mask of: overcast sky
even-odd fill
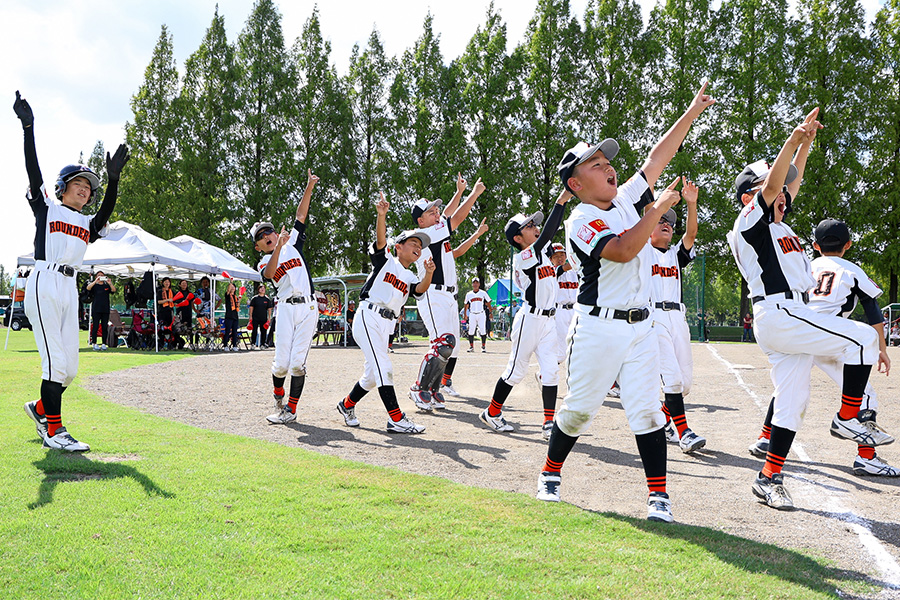
[[[155,0],[151,1],[93,0],[3,0],[0,4],[0,19],[5,33],[0,38],[0,80],[5,82],[0,102],[0,152],[0,163],[7,167],[9,188],[0,221],[0,262],[9,271],[15,268],[16,256],[33,251],[33,218],[24,197],[27,180],[24,167],[21,127],[11,108],[18,88],[34,109],[36,144],[44,178],[51,186],[61,166],[76,162],[83,151],[86,160],[98,139],[111,150],[124,140],[123,124],[132,118],[129,101],[140,85],[163,23],[173,35],[177,67],[182,71],[185,58],[197,49],[214,13],[216,0]],[[476,28],[483,22],[489,0],[392,0],[384,3],[367,0],[348,0],[319,4],[323,33],[332,43],[332,62],[344,74],[353,44],[364,46],[374,25],[380,31],[387,55],[397,56],[419,37],[426,12],[431,11],[445,59],[460,56]],[[507,24],[510,46],[519,42],[534,11],[536,0],[493,0],[496,7]],[[313,9],[313,1],[276,2],[283,16],[282,29],[288,46],[295,40]],[[224,17],[229,39],[234,42],[253,6],[252,0],[218,0],[219,11]],[[881,4],[881,0],[863,0],[869,22]],[[582,16],[588,0],[571,0],[573,14]],[[655,0],[643,0],[645,20]]]

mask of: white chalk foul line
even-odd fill
[[[892,588],[900,588],[900,565],[872,532],[867,520],[846,509],[838,497],[822,489],[819,493],[828,495],[827,500],[829,507],[833,509],[828,514],[832,517],[846,522],[857,535],[861,544],[869,554],[882,575],[883,582]],[[738,369],[720,355],[712,344],[705,345],[713,356],[724,365],[729,372],[735,377],[740,388],[744,390],[753,400],[760,410],[767,410],[768,404],[768,398],[763,401],[744,381]],[[797,455],[801,462],[808,463],[812,462],[802,445],[795,441],[791,448]]]

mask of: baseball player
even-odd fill
[[[498,433],[515,431],[502,415],[502,408],[513,387],[525,377],[532,354],[537,355],[544,413],[542,436],[548,440],[555,412],[559,368],[555,318],[558,283],[555,268],[551,261],[552,251],[550,243],[562,222],[565,205],[573,195],[565,189],[558,198],[542,232],[539,227],[543,220],[543,213],[539,211],[530,215],[517,214],[508,221],[505,230],[506,239],[517,252],[513,261],[514,282],[523,292],[524,304],[514,318],[511,329],[512,348],[506,369],[497,381],[490,404],[480,415],[480,421]]]
[[[435,267],[433,260],[426,260],[423,264],[426,274],[421,283],[408,267],[420,257],[423,247],[427,247],[430,241],[425,233],[420,231],[406,231],[397,236],[394,243],[396,257],[386,253],[386,215],[390,205],[381,193],[381,201],[377,203],[376,242],[369,248],[374,269],[360,292],[360,309],[353,322],[354,336],[366,359],[363,376],[345,399],[338,403],[337,408],[349,428],[359,426],[354,407],[368,391],[377,386],[381,399],[388,413],[387,431],[391,433],[422,433],[426,428],[410,421],[400,409],[393,384],[393,369],[388,353],[388,340],[394,329],[397,317],[410,294],[421,296],[428,290]],[[431,362],[428,377],[439,378],[438,363]]]
[[[672,522],[671,502],[666,491],[666,460],[665,419],[659,405],[659,349],[650,318],[650,281],[654,250],[648,244],[651,233],[664,213],[680,200],[676,178],[654,202],[651,189],[680,146],[695,119],[715,101],[705,93],[705,82],[688,108],[651,151],[640,170],[619,188],[616,171],[610,162],[620,149],[617,142],[610,138],[592,146],[582,142],[566,152],[558,168],[563,183],[581,202],[566,221],[566,244],[570,261],[579,273],[580,286],[568,348],[568,392],[552,426],[546,461],[538,479],[538,500],[560,501],[561,469],[578,436],[588,430],[615,379],[621,384],[621,402],[637,443],[649,490],[647,503],[649,520]]]
[[[284,229],[278,234],[271,222],[257,222],[251,227],[250,234],[257,250],[265,254],[257,266],[263,278],[273,283],[279,303],[279,314],[275,324],[277,342],[272,366],[275,406],[278,412],[268,416],[267,420],[274,424],[286,424],[296,421],[296,408],[305,383],[307,357],[318,322],[318,310],[310,271],[303,250],[306,234],[306,222],[313,189],[319,180],[309,169],[307,187],[297,208],[295,224],[289,233]],[[285,391],[283,385],[288,373],[292,376],[287,406],[283,404]]]
[[[467,217],[477,199],[486,188],[479,178],[476,183],[471,194],[460,204],[460,200],[466,186],[465,180],[458,175],[456,193],[442,213],[440,209],[441,200],[429,201],[425,199],[417,200],[412,209],[412,222],[428,236],[430,243],[423,251],[416,263],[419,279],[425,278],[424,262],[430,258],[436,264],[428,292],[417,300],[418,311],[427,328],[431,342],[431,347],[423,359],[416,384],[411,387],[410,396],[419,410],[428,411],[447,408],[441,390],[454,395],[458,395],[452,387],[451,378],[459,352],[457,341],[459,337],[459,311],[456,298],[457,286],[457,277],[454,252],[450,242],[450,237]],[[430,364],[435,360],[442,374],[431,388],[425,387],[423,377],[434,369]]]
[[[878,332],[879,346],[878,370],[889,374],[890,360],[886,352],[886,345],[881,331],[884,319],[876,300],[883,292],[865,273],[860,267],[842,257],[851,246],[850,231],[844,222],[826,218],[816,226],[814,248],[822,254],[811,263],[813,274],[817,284],[809,293],[809,307],[817,312],[848,318],[858,304],[862,304],[868,323]],[[852,466],[853,474],[895,477],[900,475],[900,471],[876,455],[874,446],[867,444],[858,444],[858,453]],[[876,422],[878,404],[877,397],[872,385],[867,383],[857,418],[872,434],[882,431]],[[774,404],[774,397],[770,403],[763,429],[758,440],[750,446],[750,453],[765,458],[769,448]],[[832,357],[815,356],[812,362],[842,388],[843,365]]]
[[[567,350],[566,337],[574,316],[574,308],[578,292],[578,275],[566,259],[567,255],[563,244],[555,243],[552,246],[552,253],[551,260],[556,268],[558,287],[556,302],[557,309],[555,314],[557,334],[558,364],[564,362]]]
[[[62,424],[61,415],[62,395],[78,371],[78,295],[74,276],[82,263],[87,246],[107,233],[107,222],[115,206],[121,172],[129,157],[127,145],[121,144],[111,158],[107,152],[106,161],[108,183],[102,203],[94,216],[83,215],[81,211],[99,195],[100,178],[92,170],[82,165],[68,165],[61,170],[55,184],[55,200],[46,190],[37,158],[34,135],[34,115],[29,103],[17,92],[13,108],[23,127],[25,163],[29,184],[27,199],[35,217],[36,232],[34,243],[35,267],[29,279],[25,297],[25,312],[32,325],[42,366],[41,396],[39,400],[25,403],[25,411],[34,422],[45,447],[74,452],[89,451],[89,445],[73,438]]]
[[[685,234],[677,245],[670,247],[676,220],[675,211],[670,209],[659,220],[650,237],[650,242],[654,249],[654,261],[651,266],[651,299],[653,310],[653,325],[659,345],[660,373],[664,398],[663,411],[667,417],[666,431],[667,439],[678,443],[683,453],[691,453],[705,446],[706,440],[692,431],[687,425],[683,397],[689,394],[691,388],[693,363],[690,344],[690,334],[681,299],[681,285],[683,268],[696,256],[694,245],[698,228],[697,210],[698,188],[693,182],[683,178],[682,196],[687,206],[687,218]]]
[[[470,346],[467,352],[474,352],[474,341],[475,335],[480,335],[481,339],[481,349],[483,353],[486,352],[486,347],[487,329],[486,324],[491,312],[491,301],[490,297],[481,287],[480,281],[476,278],[472,282],[472,290],[468,292],[465,297],[465,315],[468,325],[467,330]]]
[[[793,131],[769,170],[763,161],[748,165],[736,179],[736,196],[744,204],[728,237],[730,247],[751,294],[757,342],[772,364],[771,375],[775,388],[770,442],[764,466],[752,485],[752,492],[769,506],[781,510],[793,510],[793,500],[784,485],[782,469],[809,400],[811,367],[814,355],[832,357],[843,364],[842,403],[832,422],[831,433],[873,447],[893,440],[883,432],[868,428],[857,419],[871,368],[879,359],[878,335],[871,326],[812,310],[807,306],[808,290],[817,286],[809,261],[798,238],[784,220],[799,189],[809,150],[820,126],[817,107]]]

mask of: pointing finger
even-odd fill
[[[818,115],[819,111],[819,107],[815,107],[806,117],[804,121],[804,123],[810,123],[815,120]]]
[[[669,190],[674,190],[676,186],[680,179],[680,176],[676,176],[674,180],[668,185],[666,189]]]

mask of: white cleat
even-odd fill
[[[794,504],[790,495],[784,486],[782,473],[776,473],[770,478],[766,477],[759,473],[752,487],[753,494],[759,498],[769,506],[778,510],[794,510]]]
[[[860,476],[875,476],[896,477],[900,476],[900,470],[890,465],[881,459],[876,454],[870,460],[857,455],[852,468],[854,474]]]
[[[431,400],[431,393],[425,390],[410,390],[409,396],[419,410],[430,412],[434,409]]]
[[[538,481],[538,491],[536,497],[538,500],[550,502],[560,502],[560,492],[561,476],[559,472],[547,472],[545,471],[540,474]]]
[[[62,450],[70,452],[86,452],[90,450],[89,444],[79,442],[70,435],[64,427],[58,427],[54,436],[44,436],[43,446],[49,448]]]
[[[403,413],[399,421],[388,420],[387,425],[387,431],[390,433],[398,433],[417,434],[425,432],[425,426],[417,425],[407,419],[405,413]]]
[[[678,434],[673,422],[670,419],[665,426],[665,434],[667,442],[672,443],[680,443],[680,438]]]
[[[289,409],[285,407],[278,413],[273,414],[266,417],[269,422],[273,424],[287,424],[293,422],[295,422],[297,418],[295,413],[292,413]]]
[[[763,437],[759,437],[754,443],[749,446],[748,451],[754,456],[762,458],[766,457],[769,449],[770,441],[769,439]]]
[[[847,420],[842,419],[836,414],[832,422],[830,430],[831,435],[835,437],[847,439],[855,442],[860,445],[874,446],[890,444],[894,442],[894,437],[887,433],[879,427],[875,421],[869,421],[861,422],[856,418],[847,419]]]
[[[672,523],[674,519],[671,509],[671,501],[667,493],[659,492],[650,492],[648,499],[648,520],[652,521]]]
[[[345,423],[348,427],[357,427],[361,424],[358,419],[355,415],[355,407],[351,408],[345,408],[343,400],[337,404],[337,410],[341,415],[344,419]]]
[[[37,401],[32,401],[25,403],[24,408],[27,415],[34,421],[38,435],[42,439],[46,438],[48,431],[47,421],[46,416],[38,415],[36,407]]]
[[[449,381],[447,385],[441,385],[440,392],[455,397],[459,397],[460,395],[453,387]]]
[[[543,423],[542,428],[542,437],[545,441],[549,441],[551,434],[554,422],[552,420],[548,420]]]
[[[490,416],[486,408],[479,416],[480,420],[491,429],[498,432],[511,432],[515,430],[513,426],[509,425],[501,414],[494,417]]]
[[[698,435],[688,428],[681,437],[679,441],[679,445],[683,453],[689,454],[704,447],[706,444],[706,439]]]

